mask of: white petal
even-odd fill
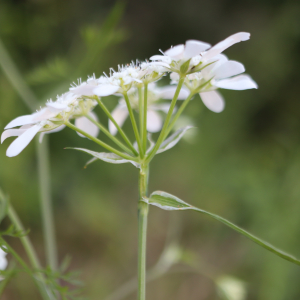
[[[170,57],[162,55],[153,55],[155,56],[151,56],[150,59],[151,60],[156,61],[160,61],[164,62],[168,64],[172,62],[170,61],[172,61]]]
[[[235,61],[227,61],[218,67],[214,72],[214,78],[217,79],[221,79],[226,78],[240,74],[244,72],[245,70],[245,69],[242,63]]]
[[[160,93],[159,92],[159,97],[163,99],[173,99],[177,86],[167,86],[159,89]],[[189,93],[189,90],[183,87],[182,87],[179,94],[178,99],[179,100],[184,100],[188,97]]]
[[[19,126],[30,124],[34,123],[33,118],[34,118],[34,114],[30,114],[32,115],[26,115],[18,117],[13,120],[9,123],[8,123],[4,129],[7,129]]]
[[[75,121],[75,126],[76,126],[87,133],[94,137],[96,137],[99,133],[99,129],[97,126],[84,116],[83,117],[77,118]],[[97,115],[95,113],[91,112],[89,114],[94,120],[98,121]],[[78,135],[82,137],[86,137],[80,133],[77,132]]]
[[[15,136],[19,136],[25,132],[27,130],[25,129],[9,129],[7,130],[6,130],[2,133],[1,138],[1,144],[2,144],[4,140],[10,137]]]
[[[34,114],[33,121],[36,123],[41,121],[50,119],[56,116],[62,109],[58,109],[53,107],[46,107]],[[66,107],[65,105],[64,109]]]
[[[205,62],[205,66],[204,64],[203,69],[201,72],[203,77],[208,80],[212,78],[212,72],[217,69],[217,68],[229,60],[228,59],[224,54],[220,54],[213,57],[213,58],[206,61]]]
[[[164,53],[165,55],[170,57],[175,60],[181,59],[183,57],[184,49],[184,45],[182,44],[175,46],[169,49]]]
[[[253,89],[253,88],[257,89],[258,87],[255,81],[248,75],[240,75],[232,78],[226,79],[225,79],[218,81],[216,81],[214,85],[220,88],[226,89],[239,90]]]
[[[112,113],[112,116],[115,120],[117,124],[121,127],[125,121],[129,114],[126,105],[122,104],[118,104]],[[109,120],[109,129],[110,133],[114,135],[116,134],[118,130],[117,129],[111,120]]]
[[[70,88],[70,91],[75,94],[80,96],[84,95],[86,96],[90,96],[94,95],[93,89],[94,90],[97,86],[94,84],[82,84],[79,86],[74,88]]]
[[[39,138],[39,143],[42,143],[43,138],[45,134],[48,134],[58,132],[64,129],[65,127],[65,125],[62,125],[54,129],[47,131],[41,132]]]
[[[207,43],[195,40],[187,40],[185,44],[184,57],[187,59],[191,58],[197,55],[211,47],[211,45]]]
[[[67,104],[63,103],[55,102],[50,102],[46,103],[46,105],[47,107],[55,109],[60,110],[67,108]]]
[[[230,36],[224,40],[220,42],[207,51],[203,56],[204,59],[209,59],[219,54],[229,47],[236,43],[247,40],[250,38],[250,34],[245,32],[241,32]]]
[[[5,270],[7,266],[8,262],[5,256],[3,255],[1,255],[0,258],[0,270]]]
[[[158,113],[153,110],[148,110],[147,115],[147,130],[150,132],[157,132],[162,128],[162,124],[163,122],[161,117]]]
[[[110,84],[101,84],[93,90],[93,93],[99,96],[107,96],[111,95],[115,93],[119,90],[119,88],[121,87]]]
[[[12,142],[12,143],[8,148],[6,152],[6,155],[9,157],[13,157],[19,154],[30,142],[41,128],[41,125],[35,125],[33,126],[25,131],[25,132]]]
[[[207,108],[214,112],[219,113],[223,111],[225,106],[225,102],[222,96],[216,91],[208,91],[210,92],[206,92],[200,93],[200,96],[203,102]]]

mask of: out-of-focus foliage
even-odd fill
[[[120,63],[126,63],[137,58],[143,59],[188,39],[199,39],[213,44],[235,32],[246,31],[251,33],[251,40],[238,44],[225,52],[230,58],[243,62],[249,74],[257,81],[260,89],[247,91],[222,91],[228,105],[223,113],[215,114],[205,109],[197,96],[186,111],[198,128],[198,132],[191,143],[182,141],[171,150],[156,157],[150,171],[150,192],[161,189],[173,194],[196,206],[221,215],[271,243],[299,257],[300,163],[300,103],[299,98],[300,4],[294,1],[239,1],[233,0],[189,1],[128,1],[124,10],[110,1],[59,1],[55,0],[17,1],[2,0],[0,4],[0,36],[26,80],[41,101],[65,91],[70,83],[80,77],[85,78],[95,72],[97,76]],[[137,238],[136,219],[137,183],[137,169],[130,165],[114,165],[98,162],[82,169],[89,157],[83,153],[62,149],[68,146],[73,147],[92,148],[92,143],[66,129],[50,137],[52,182],[60,260],[68,253],[73,257],[71,269],[82,269],[81,279],[86,283],[85,294],[92,299],[103,299],[129,278],[136,275]],[[299,268],[274,256],[220,224],[191,212],[167,212],[151,207],[148,244],[148,266],[154,266],[161,253],[169,227],[169,217],[174,214],[177,218],[177,238],[185,254],[183,259],[200,272],[173,272],[149,283],[148,299],[218,299],[217,291],[211,279],[227,274],[245,282],[249,300],[298,300],[300,296],[298,281],[300,273]],[[43,250],[34,142],[20,155],[14,158],[4,157],[9,140],[0,147],[0,184],[23,220],[40,255]],[[10,119],[29,112],[4,74],[0,71],[0,128],[4,127]],[[20,272],[9,284],[3,299],[39,299],[30,278]],[[10,243],[25,257],[21,245],[13,238]],[[111,98],[104,99],[109,108],[113,108],[118,100]],[[106,122],[104,115],[96,108],[102,122]],[[133,294],[125,299],[134,299]]]

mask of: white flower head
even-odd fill
[[[95,101],[90,99],[85,100],[70,92],[69,92],[57,97],[56,101],[48,100],[46,106],[38,111],[30,115],[24,115],[13,120],[4,128],[6,129],[1,136],[1,144],[6,139],[13,136],[17,136],[17,137],[8,148],[6,154],[9,157],[13,157],[19,154],[30,142],[38,132],[41,132],[40,141],[42,141],[43,135],[46,133],[51,133],[59,131],[65,127],[64,122],[76,118],[89,114],[89,113],[95,105]],[[90,121],[91,125],[80,128],[88,132],[92,126],[92,133],[96,133],[94,126]],[[87,125],[87,123],[83,124]]]
[[[152,132],[158,132],[162,128],[163,120],[161,114],[158,112],[163,112],[167,113],[170,107],[170,103],[160,103],[159,101],[162,99],[172,99],[174,95],[176,90],[176,86],[157,87],[155,83],[151,83],[148,87],[147,107],[147,131]],[[115,119],[119,126],[122,126],[129,114],[126,104],[123,98],[119,100],[119,103],[113,111],[112,114],[113,118]],[[139,112],[139,101],[138,92],[137,88],[132,88],[128,93],[128,94],[132,108]],[[186,99],[189,93],[188,89],[182,88],[179,94],[178,99]],[[117,134],[117,129],[113,123],[109,120],[109,129],[112,134]]]
[[[218,113],[223,111],[225,106],[225,102],[221,94],[216,91],[218,88],[237,90],[243,90],[257,88],[256,82],[248,75],[239,75],[245,71],[244,65],[239,62],[230,60],[223,54],[219,54],[205,62],[205,67],[199,72],[192,73],[187,75],[184,83],[187,88],[192,91],[197,91],[206,107],[212,111]],[[177,83],[179,79],[179,74],[174,72],[170,74],[171,83]]]
[[[248,40],[250,37],[250,33],[241,32],[233,35],[220,42],[213,47],[209,44],[201,41],[194,40],[190,40],[186,41],[185,45],[181,44],[173,47],[164,52],[163,51],[163,55],[154,55],[149,59],[155,61],[163,66],[167,65],[170,71],[175,72],[179,74],[183,72],[187,74],[199,71],[203,66],[207,60],[211,59],[215,56],[219,54],[229,47],[238,42]],[[180,68],[186,63],[188,64],[184,71]]]

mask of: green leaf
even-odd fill
[[[188,210],[186,209],[194,210],[201,213],[209,216],[216,220],[221,222],[236,231],[242,234],[254,242],[259,245],[280,257],[295,264],[300,265],[300,260],[278,249],[272,245],[253,235],[247,231],[243,229],[229,221],[217,215],[201,209],[194,207],[173,195],[160,191],[156,191],[151,194],[149,198],[144,199],[145,202],[159,207],[165,210]]]
[[[82,148],[77,148],[69,147],[65,149],[72,149],[84,152],[94,156],[94,157],[92,160],[88,161],[86,165],[90,164],[91,163],[97,159],[99,159],[109,163],[116,164],[130,163],[134,165],[135,167],[140,168],[140,164],[137,163],[137,162],[125,159],[113,153],[99,152],[97,152]]]
[[[157,154],[168,150],[176,145],[184,135],[188,129],[194,128],[196,127],[191,126],[187,126],[180,129],[175,132],[162,143],[157,152]]]

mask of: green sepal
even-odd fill
[[[181,74],[185,75],[187,72],[189,68],[190,62],[191,59],[189,59],[180,66],[180,70]]]
[[[144,198],[143,200],[148,203],[159,207],[165,210],[194,210],[201,213],[209,216],[216,220],[221,222],[232,229],[242,234],[254,242],[259,245],[280,257],[295,264],[300,265],[300,260],[299,260],[291,255],[284,252],[278,249],[272,245],[266,242],[255,236],[243,229],[229,221],[217,215],[193,206],[187,203],[175,196],[165,192],[160,191],[156,191],[151,194],[149,198]]]

